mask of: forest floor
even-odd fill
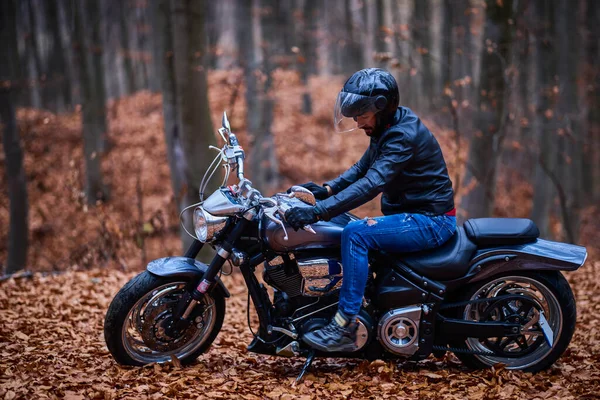
[[[105,184],[110,188],[110,200],[91,207],[82,198],[83,170],[80,111],[63,115],[28,109],[18,109],[19,128],[24,148],[30,210],[29,270],[36,272],[32,278],[18,278],[0,282],[0,399],[69,398],[124,398],[199,397],[288,398],[297,397],[374,398],[378,397],[417,398],[591,398],[600,394],[600,264],[595,251],[581,270],[567,275],[578,299],[578,324],[572,344],[560,361],[548,371],[534,375],[499,369],[475,372],[464,369],[454,356],[414,363],[363,362],[358,360],[318,359],[303,384],[292,384],[304,360],[265,357],[248,353],[245,348],[252,338],[245,324],[246,293],[239,275],[224,278],[232,293],[223,330],[208,353],[200,357],[196,365],[183,369],[173,365],[126,368],[118,366],[109,355],[102,338],[104,313],[116,291],[151,259],[182,253],[162,129],[161,95],[142,92],[109,104],[109,137],[112,144],[102,163]],[[335,176],[359,158],[368,141],[361,132],[344,136],[331,133],[331,107],[341,82],[311,80],[314,114],[307,116],[299,113],[303,89],[295,76],[283,74],[274,80],[277,97],[273,129],[282,177],[278,189],[309,180],[320,182]],[[245,134],[243,94],[234,75],[227,73],[212,73],[209,80],[213,121],[218,121],[223,110],[227,110],[245,148],[252,140]],[[527,184],[500,178],[495,212],[499,216],[529,216],[533,191]],[[442,147],[453,180],[462,173],[467,146],[447,131],[426,120]],[[8,202],[4,163],[4,152],[0,152],[0,264],[6,257]],[[598,212],[591,209],[583,215],[581,240],[590,250],[599,245]],[[375,200],[357,211],[360,216],[379,214],[379,204]]]
[[[119,366],[109,355],[103,339],[103,319],[110,301],[122,285],[135,274],[105,269],[73,271],[55,275],[34,274],[33,278],[10,279],[0,284],[0,400],[45,398],[86,399],[232,398],[255,399],[390,398],[449,399],[591,399],[600,397],[600,262],[589,261],[581,270],[567,275],[577,297],[578,313],[577,327],[571,345],[557,363],[548,370],[537,374],[508,371],[499,366],[491,370],[474,371],[466,369],[451,353],[440,359],[430,358],[421,362],[386,362],[379,360],[372,362],[348,359],[317,359],[302,383],[293,383],[305,359],[268,357],[247,352],[246,347],[252,337],[246,325],[246,292],[240,273],[223,278],[233,296],[227,302],[227,311],[223,328],[210,350],[199,358],[197,364],[182,368],[172,363],[135,368]]]

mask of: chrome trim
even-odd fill
[[[335,306],[340,302],[336,302],[316,310],[307,314],[292,320],[292,323],[299,321],[312,315],[319,312],[331,307]]]
[[[219,251],[218,249],[217,254],[221,257],[225,259],[228,259],[231,253],[228,251],[222,248],[219,248]]]
[[[229,217],[215,216],[206,211],[201,205],[194,210],[193,218],[194,228],[197,239],[202,242],[209,242],[219,233],[223,230]],[[201,229],[206,229],[206,235],[199,234]]]
[[[544,311],[540,311],[542,312],[539,312],[539,325],[542,329],[542,331],[548,345],[548,346],[553,347],[554,343],[554,334],[551,327],[550,326],[544,315]]]
[[[269,266],[277,266],[283,264],[284,262],[283,258],[280,256],[278,256],[272,259],[273,260],[268,261]]]
[[[215,309],[213,309],[214,299],[208,295],[201,300],[207,307],[202,316],[203,324],[200,328],[195,324],[188,327],[189,334],[171,346],[173,348],[163,349],[151,348],[146,342],[148,334],[154,336],[159,332],[149,332],[148,327],[144,328],[146,323],[145,319],[150,317],[154,308],[161,307],[161,303],[165,298],[174,297],[180,298],[185,292],[186,281],[168,283],[158,287],[145,294],[129,311],[121,331],[122,344],[127,355],[136,361],[144,364],[169,362],[174,357],[181,359],[186,357],[198,349],[209,338],[209,333],[214,327],[216,320]],[[172,313],[171,308],[166,313]]]
[[[182,314],[182,319],[187,319],[195,307],[198,303],[198,301],[194,299],[192,299],[186,309],[183,315]]]
[[[357,330],[357,334],[355,343],[357,347],[356,351],[357,350],[359,350],[363,348],[367,343],[369,339],[369,330],[365,322],[360,315],[359,315],[357,319],[358,326]]]
[[[303,296],[313,296],[318,297],[341,288],[343,280],[342,267],[341,263],[337,260],[333,259],[319,258],[312,258],[314,259],[297,260],[299,271],[303,278],[302,289]],[[340,273],[332,273],[332,269]]]
[[[540,329],[532,330],[528,329],[521,332],[530,346],[540,336],[544,336],[544,341],[533,352],[521,357],[510,357],[474,355],[478,360],[489,366],[499,363],[505,364],[507,369],[524,369],[538,363],[550,354],[553,349],[553,345],[560,339],[562,332],[563,316],[559,301],[555,294],[543,283],[531,277],[519,275],[508,275],[493,280],[483,285],[471,296],[470,300],[487,298],[491,299],[506,293],[522,295],[539,305],[539,316],[531,315],[531,319],[537,319]],[[470,321],[480,321],[480,311],[478,307],[473,305],[466,305],[463,314],[464,319]],[[470,338],[466,340],[466,345],[469,350],[489,352],[491,349],[477,339]],[[546,326],[551,332],[546,331],[542,325]],[[514,345],[515,351],[519,347]],[[544,321],[540,320],[543,314]],[[530,325],[526,323],[524,327]],[[531,327],[536,326],[531,323]]]
[[[395,354],[406,356],[411,356],[419,349],[419,327],[422,310],[421,304],[412,306],[391,310],[384,315],[380,320],[378,327],[378,338],[382,345],[389,351]]]
[[[238,267],[242,265],[247,261],[248,257],[246,253],[238,250],[236,249],[232,249],[232,255],[231,260],[233,264],[233,265],[238,266]]]
[[[297,309],[293,312],[292,317],[293,318],[295,314],[303,310],[319,303],[320,299],[321,298],[317,298],[315,302],[308,304]]]
[[[275,326],[269,326],[268,329],[269,333],[273,332],[271,331],[282,333],[292,338],[292,339],[296,339],[298,338],[298,334],[287,329]]]
[[[300,354],[299,351],[299,344],[297,341],[293,341],[283,347],[277,348],[276,353],[278,355],[288,357],[298,356]]]
[[[213,193],[204,201],[203,206],[204,210],[211,214],[215,216],[219,216],[232,215],[242,211],[246,208],[243,205],[234,203],[225,195],[221,189],[219,189]]]

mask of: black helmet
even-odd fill
[[[378,68],[368,68],[356,72],[347,80],[337,98],[334,113],[334,126],[337,132],[346,132],[361,128],[355,123],[356,117],[367,112],[373,112],[377,114],[377,130],[391,122],[399,104],[399,90],[395,79],[389,72]]]

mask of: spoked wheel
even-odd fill
[[[518,323],[521,327],[519,331],[509,337],[501,337],[481,339],[471,338],[459,343],[451,343],[451,347],[461,348],[466,353],[456,353],[463,363],[474,368],[490,367],[498,363],[505,364],[507,369],[516,369],[531,372],[539,371],[553,364],[568,346],[574,332],[576,316],[575,298],[566,280],[558,271],[544,271],[495,277],[487,281],[474,283],[461,300],[477,300],[488,299],[492,300],[465,306],[462,313],[464,319],[472,321],[488,321]]]
[[[225,312],[225,299],[215,293],[205,296],[195,308],[191,316],[192,322],[182,330],[178,331],[171,328],[176,307],[184,297],[189,295],[186,289],[189,283],[181,280],[157,277],[146,271],[137,276],[125,285],[113,300],[106,315],[104,332],[107,346],[113,356],[119,363],[127,365],[143,365],[156,362],[160,363],[168,361],[174,356],[183,364],[191,363],[211,345],[221,328]]]

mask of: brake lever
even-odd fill
[[[284,216],[286,211],[287,211],[292,208],[287,204],[283,203],[285,204],[279,204],[278,210],[280,214],[280,215]],[[313,228],[309,225],[306,225],[302,227],[302,229],[313,234],[317,234],[316,233]],[[292,198],[296,198],[296,196],[294,192],[288,194],[286,193],[282,193],[281,195],[285,197]]]
[[[265,208],[263,212],[267,217],[268,218],[275,223],[280,225],[282,228],[284,232],[284,240],[286,241],[289,239],[287,231],[285,227],[285,223],[281,220],[275,216],[275,213],[279,211],[276,205],[273,207]]]

